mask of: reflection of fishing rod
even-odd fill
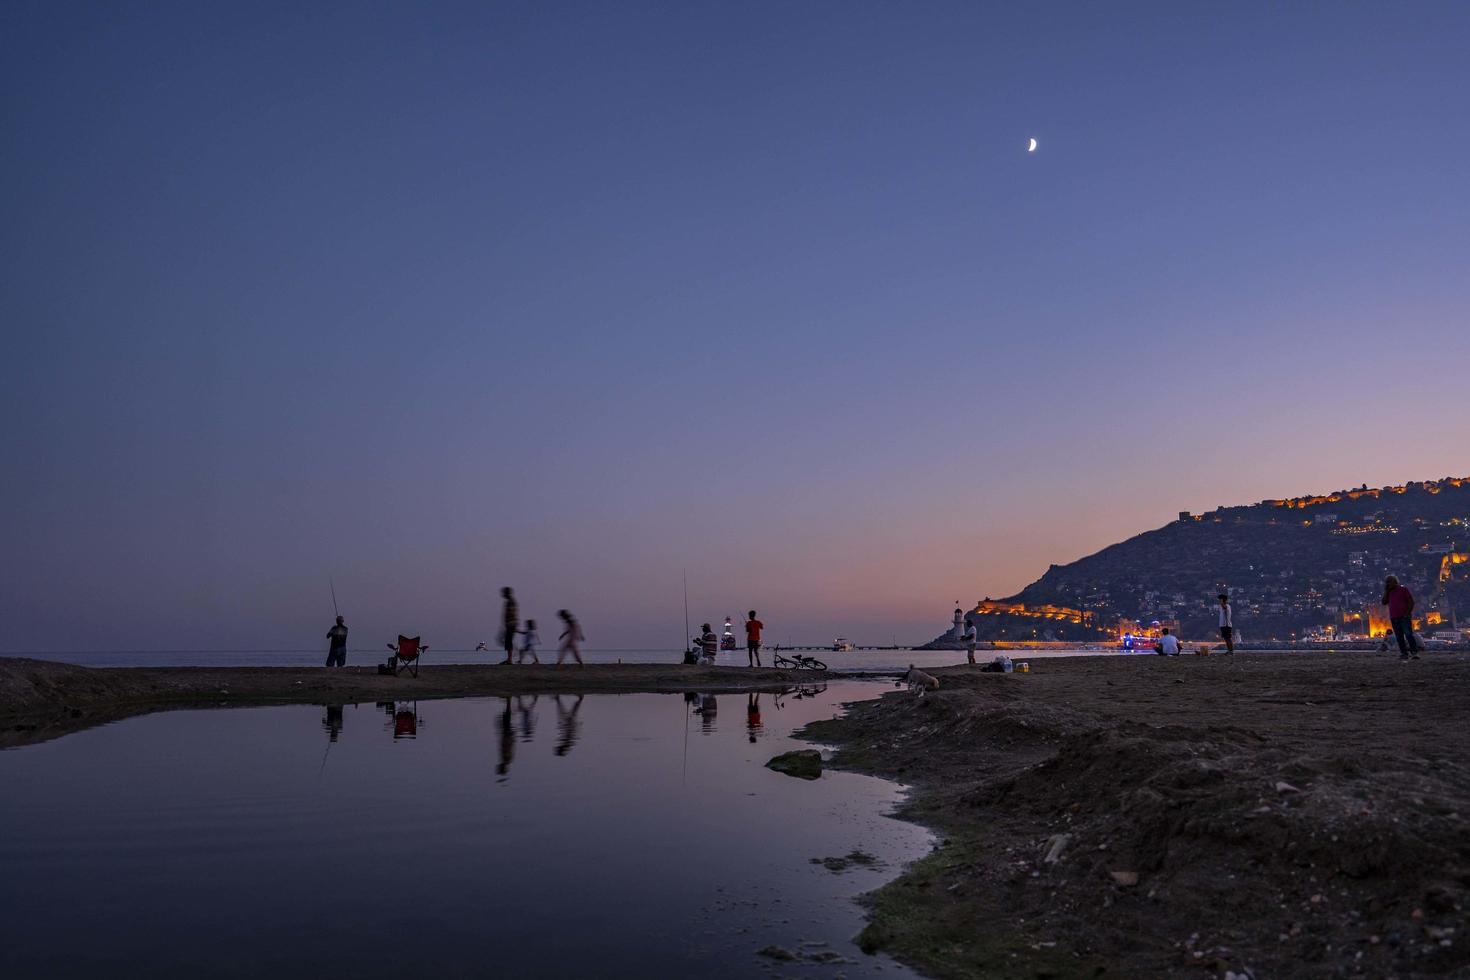
[[[330,738],[319,769],[319,781],[323,775],[326,761],[333,743]]]

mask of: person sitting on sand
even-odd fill
[[[344,617],[337,615],[334,626],[325,634],[330,641],[325,667],[344,667],[347,649],[348,628],[345,626]]]
[[[1166,627],[1162,629],[1160,639],[1156,649],[1161,656],[1179,656],[1181,651],[1179,641],[1177,637],[1170,634],[1169,629]]]
[[[518,663],[524,663],[527,656],[531,658],[532,663],[539,665],[539,658],[536,653],[539,645],[539,637],[536,631],[536,621],[529,618],[526,622],[526,628],[522,633],[522,645],[519,655]]]

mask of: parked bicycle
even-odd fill
[[[806,656],[793,652],[784,656],[777,651],[773,656],[773,667],[789,669],[805,669],[823,671],[828,669],[827,665],[814,657]]]

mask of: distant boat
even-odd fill
[[[854,644],[844,638],[840,637],[834,641],[832,648],[833,652],[852,652],[855,648]]]

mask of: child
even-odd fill
[[[521,649],[517,663],[524,663],[527,655],[531,657],[533,663],[540,665],[536,650],[539,645],[539,637],[536,632],[536,623],[534,619],[527,619],[526,624],[526,629],[522,631],[523,637]]]
[[[557,665],[561,665],[568,652],[574,657],[578,666],[583,664],[579,646],[585,639],[578,622],[568,610],[563,609],[558,611],[558,616],[562,619],[566,627],[560,636],[560,642]]]

